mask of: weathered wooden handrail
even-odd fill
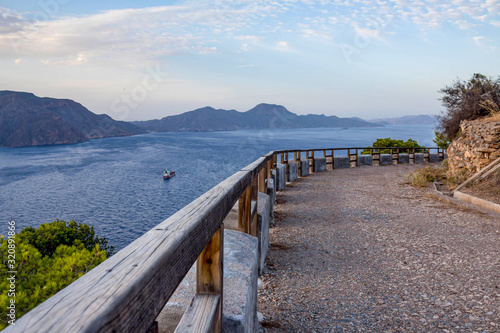
[[[201,330],[220,331],[222,324],[222,306],[223,292],[222,279],[223,233],[223,221],[237,200],[249,190],[251,199],[255,199],[259,175],[264,168],[269,175],[270,161],[274,161],[274,153],[270,152],[225,180],[146,233],[110,258],[32,310],[17,321],[15,326],[9,326],[4,332],[147,332],[166,303],[197,259],[197,293],[185,318],[180,323],[178,330],[183,331],[183,325],[191,331],[194,326],[190,320],[195,320]],[[252,224],[250,220],[250,225],[245,227],[247,233],[253,233]]]

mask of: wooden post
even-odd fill
[[[310,170],[311,173],[314,172],[314,159],[315,151],[313,150],[310,152],[312,153],[311,156],[311,161],[313,161],[309,164],[311,165]]]
[[[301,153],[302,152],[298,151],[296,153],[298,165],[298,177],[300,177],[302,168],[301,167],[301,162],[300,164],[301,158]]]
[[[355,166],[358,167],[358,149],[355,149],[355,157],[356,155],[355,162]]]
[[[294,151],[294,161],[297,161],[297,151]]]
[[[251,189],[251,201],[254,201],[256,205],[257,205],[258,201],[258,177],[256,177],[252,180]],[[253,213],[254,215],[251,215],[251,219],[250,233],[251,235],[256,237],[257,235],[257,206],[256,206],[255,207],[255,211],[253,212],[251,210],[251,214]],[[250,211],[251,209],[251,203],[250,205]]]
[[[242,195],[239,199],[238,218],[238,231],[250,234],[251,214],[251,185],[245,189]]]
[[[259,187],[258,185],[259,192],[266,193],[267,193],[266,182],[267,170],[267,164],[260,172],[258,176],[259,182]]]
[[[224,229],[223,224],[215,233],[198,258],[197,263],[197,275],[196,290],[197,294],[220,295],[219,304],[216,311],[214,323],[214,332],[222,332],[222,315],[223,293],[223,243]],[[197,322],[196,318],[193,322]],[[204,320],[201,317],[200,320]]]

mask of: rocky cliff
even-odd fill
[[[477,120],[473,121],[462,121],[458,138],[454,139],[447,150],[449,161],[449,173],[456,174],[465,170],[470,174],[478,171],[500,156],[500,122],[490,122],[482,120]]]

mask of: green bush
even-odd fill
[[[15,302],[17,319],[68,285],[105,260],[107,256],[113,254],[113,247],[108,247],[106,238],[98,238],[95,234],[93,228],[85,224],[78,224],[74,221],[68,222],[57,220],[50,223],[43,224],[37,229],[30,227],[24,229],[10,241],[11,246],[15,243],[15,265],[11,267],[12,262],[8,256],[9,242],[4,236],[0,236],[0,254],[3,258],[0,270],[0,302],[1,312],[0,329],[6,328],[10,319],[5,311],[13,298]],[[16,283],[15,296],[9,295],[10,281],[6,279],[10,275],[9,271],[15,271]]]
[[[411,138],[406,141],[388,138],[378,138],[373,144],[370,148],[372,147],[377,148],[396,148],[394,147],[403,148],[425,148],[419,145],[416,140],[411,139]],[[370,149],[364,149],[361,154],[370,154]],[[390,153],[390,149],[384,149],[380,152],[384,154]],[[408,149],[401,149],[399,153],[408,153]]]

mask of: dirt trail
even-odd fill
[[[403,183],[403,176],[417,167],[413,165],[396,165],[384,167],[362,167],[354,169],[343,169],[312,175],[291,184],[279,195],[276,210],[276,227],[271,229],[268,267],[262,279],[264,283],[259,291],[259,310],[265,317],[262,330],[266,332],[471,332],[500,332],[500,218],[435,199],[426,193]]]

